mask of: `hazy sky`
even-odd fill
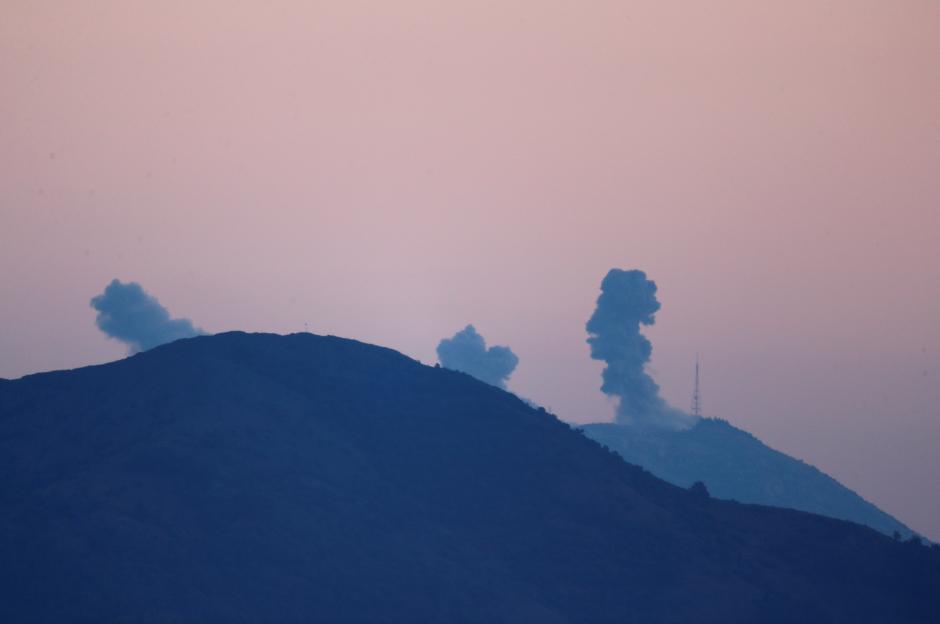
[[[521,359],[509,387],[575,422],[609,420],[613,410],[599,390],[602,363],[590,360],[584,327],[609,268],[641,268],[658,283],[662,309],[652,330],[654,374],[669,401],[688,407],[695,353],[702,353],[705,412],[726,418],[784,451],[813,463],[928,536],[940,539],[940,3],[935,0],[501,2],[239,2],[3,1],[0,19],[0,377],[85,365],[122,357],[125,349],[97,331],[89,301],[114,278],[139,281],[177,316],[188,316],[206,330],[316,331],[378,342],[432,363],[437,342],[472,322],[490,344],[508,344]]]

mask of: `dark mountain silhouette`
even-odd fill
[[[334,337],[227,334],[182,340],[106,365],[26,377],[0,385],[0,622],[200,621],[567,622],[940,622],[940,549],[891,539],[867,527],[801,512],[721,501],[673,486],[622,459],[544,411],[533,409],[512,395],[457,372],[425,366],[394,351]]]
[[[864,524],[889,535],[895,532],[907,539],[913,532],[902,523],[815,467],[768,447],[754,436],[719,419],[702,419],[691,428],[681,431],[658,428],[642,428],[606,423],[589,424],[583,427],[588,436],[620,454],[629,462],[642,466],[658,477],[681,487],[688,487],[701,480],[713,496],[742,502],[791,508]]]

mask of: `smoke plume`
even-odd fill
[[[655,313],[661,308],[656,296],[657,286],[643,271],[611,269],[602,282],[601,291],[594,313],[586,325],[592,358],[606,362],[601,390],[606,394],[619,399],[616,415],[617,422],[624,424],[662,426],[682,429],[693,423],[689,415],[669,405],[659,394],[659,387],[645,369],[652,352],[652,344],[640,331],[640,325],[654,325]]]
[[[520,361],[510,348],[503,346],[494,346],[487,349],[484,338],[477,332],[473,325],[469,325],[451,338],[441,340],[437,347],[438,358],[443,367],[467,373],[480,380],[505,390],[507,380]]]
[[[123,283],[115,279],[105,289],[103,293],[91,299],[90,304],[98,312],[96,322],[99,329],[110,337],[125,343],[131,353],[147,350],[159,345],[179,339],[200,335],[203,331],[193,326],[189,319],[171,319],[168,312],[155,297],[149,294],[136,282]]]

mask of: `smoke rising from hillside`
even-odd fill
[[[467,373],[486,383],[505,389],[508,379],[518,364],[518,358],[509,347],[501,346],[494,346],[487,349],[484,338],[478,333],[473,325],[467,325],[467,327],[450,338],[441,340],[437,347],[438,358],[443,367]]]
[[[189,319],[172,319],[167,311],[154,296],[150,295],[136,282],[123,283],[115,279],[105,289],[103,293],[91,299],[90,304],[97,312],[96,325],[105,334],[126,344],[130,353],[140,352],[178,339],[196,336],[205,333],[193,325]]]
[[[615,421],[624,424],[662,426],[683,429],[693,421],[689,415],[669,405],[659,394],[659,387],[645,369],[651,357],[652,344],[640,331],[641,325],[653,325],[660,304],[656,297],[657,286],[643,271],[611,269],[602,282],[596,309],[586,326],[592,358],[606,362],[601,390],[606,394],[619,399]]]

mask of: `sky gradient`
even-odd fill
[[[704,411],[750,431],[772,446],[816,465],[925,535],[940,540],[940,71],[940,5],[932,0],[801,2],[265,2],[7,2],[0,9],[0,377],[109,361],[126,352],[99,332],[89,300],[114,279],[139,281],[178,317],[188,317],[205,330],[312,331],[380,343],[433,363],[437,343],[472,322],[489,344],[509,345],[521,360],[508,386],[575,422],[610,420],[613,409],[599,389],[602,363],[590,360],[584,327],[609,268],[642,269],[658,284],[662,310],[646,333],[653,343],[652,371],[667,400],[688,407],[695,354],[702,354]]]

